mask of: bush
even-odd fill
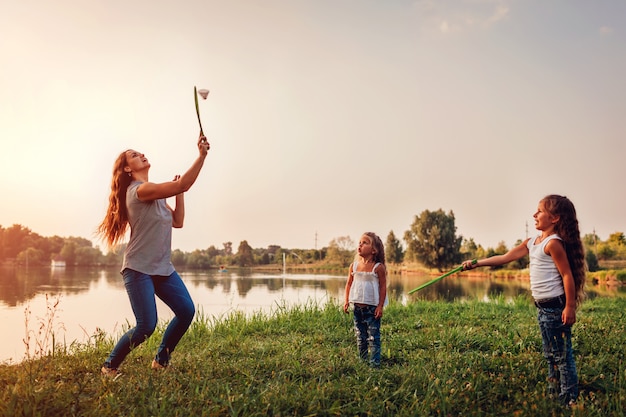
[[[586,254],[586,261],[588,269],[590,272],[594,272],[599,270],[599,266],[597,257],[596,256],[593,252],[589,251]]]

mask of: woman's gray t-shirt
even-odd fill
[[[172,213],[167,207],[165,198],[151,201],[140,201],[137,194],[137,190],[142,181],[133,181],[128,187],[126,195],[126,204],[131,232],[130,239],[125,251],[122,271],[127,268],[150,275],[168,276],[175,271],[171,261]]]

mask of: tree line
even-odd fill
[[[486,257],[506,253],[509,249],[503,241],[494,248],[486,248],[474,242],[473,238],[467,239],[457,233],[454,212],[435,211],[425,210],[415,217],[409,229],[402,235],[403,243],[392,230],[387,235],[385,243],[386,260],[390,264],[416,263],[428,268],[446,269],[466,259]],[[235,252],[232,242],[224,242],[220,248],[213,245],[187,253],[177,249],[172,251],[172,263],[179,268],[200,269],[239,267],[297,265],[321,264],[326,267],[345,268],[354,259],[356,244],[348,235],[332,239],[327,246],[320,249],[291,249],[272,244],[266,248],[252,248],[246,240],[241,241]],[[0,264],[25,265],[50,265],[51,261],[63,261],[68,266],[121,266],[124,244],[105,254],[89,240],[81,237],[44,237],[21,225],[15,224],[7,228],[0,226]],[[599,270],[598,261],[626,260],[626,238],[623,232],[614,232],[605,240],[601,240],[595,233],[584,235],[582,239],[585,247],[588,267],[591,272]],[[527,268],[528,259],[521,259],[506,267],[521,269]],[[514,245],[522,243],[520,238]]]

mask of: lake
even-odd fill
[[[36,342],[46,345],[39,329],[52,329],[58,342],[69,346],[72,342],[88,343],[97,332],[103,331],[116,339],[127,325],[134,325],[134,319],[121,276],[116,269],[80,268],[4,268],[0,269],[0,329],[4,339],[0,347],[0,363],[18,363],[26,357],[28,343],[30,356],[36,352]],[[333,301],[342,303],[346,278],[344,274],[283,273],[278,269],[274,272],[258,272],[245,270],[194,272],[179,271],[197,307],[197,312],[216,319],[238,310],[248,314],[259,312],[269,314],[278,308],[310,303],[324,304]],[[406,304],[420,299],[439,299],[449,301],[461,299],[477,299],[488,300],[495,297],[512,298],[529,292],[529,282],[525,280],[500,280],[453,275],[410,296],[406,293],[436,276],[409,274],[392,274],[388,280],[389,299]],[[157,299],[157,306],[160,322],[173,318],[169,309]],[[587,292],[594,296],[613,295],[614,291],[590,288]]]

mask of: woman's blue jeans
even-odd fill
[[[560,385],[559,399],[565,404],[577,399],[578,395],[578,380],[576,367],[573,355],[571,325],[564,325],[562,321],[562,315],[563,307],[555,308],[548,308],[538,307],[538,321],[542,336],[543,354],[548,363],[549,369],[548,374],[548,378],[555,382],[558,381]]]
[[[375,314],[376,306],[370,305],[361,305],[363,306],[354,305],[354,323],[358,349],[360,358],[365,361],[369,361],[369,364],[376,367],[380,366],[381,356],[381,349],[380,326],[381,320],[375,318]]]
[[[175,316],[168,325],[163,335],[155,360],[165,367],[169,363],[170,357],[176,346],[192,322],[195,312],[194,304],[186,287],[175,270],[170,276],[151,276],[127,268],[122,271],[125,286],[136,320],[136,326],[125,333],[118,342],[105,362],[105,367],[117,369],[131,350],[146,340],[154,331],[158,321],[155,295],[161,299],[173,312]]]

